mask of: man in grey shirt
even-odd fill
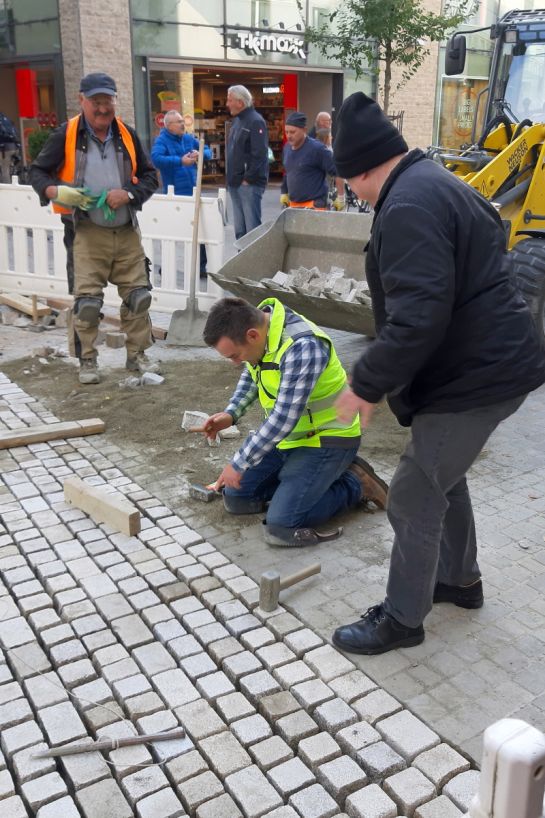
[[[115,114],[117,90],[115,81],[105,73],[92,73],[81,79],[79,96],[81,112],[53,132],[31,167],[30,180],[43,206],[52,201],[55,211],[72,219],[75,228],[74,249],[74,303],[69,340],[72,353],[80,360],[79,381],[84,384],[99,383],[96,343],[105,287],[109,282],[117,286],[122,302],[120,309],[121,329],[126,335],[127,369],[138,372],[158,371],[158,367],[144,353],[153,342],[148,311],[151,303],[151,287],[146,259],[139,234],[136,212],[158,187],[157,175],[133,128],[124,124]],[[102,194],[103,206],[97,207],[97,200]]]

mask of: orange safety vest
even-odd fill
[[[290,201],[289,208],[296,208],[311,209],[324,211],[328,209],[325,207],[315,207],[314,200],[311,200],[303,202],[294,202]]]
[[[78,126],[80,115],[76,116],[68,120],[65,138],[65,156],[63,164],[60,169],[58,175],[59,179],[64,183],[69,184],[73,184],[75,180],[76,158],[76,144],[77,140]],[[122,140],[131,160],[132,183],[137,184],[138,180],[136,176],[136,153],[132,137],[129,131],[120,119],[116,117],[117,122]],[[53,203],[53,211],[60,214],[70,214],[72,210],[61,205]]]

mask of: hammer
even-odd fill
[[[208,485],[196,484],[191,484],[189,487],[189,496],[203,502],[210,502],[221,494],[221,489],[217,489],[217,483],[213,483]]]
[[[260,580],[259,607],[266,612],[274,611],[278,606],[280,590],[287,588],[309,577],[321,572],[321,563],[315,563],[281,579],[280,574],[274,570],[270,570],[262,574]]]

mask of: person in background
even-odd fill
[[[239,298],[227,297],[217,302],[209,312],[203,335],[205,343],[236,366],[244,365],[236,389],[225,410],[209,417],[201,430],[212,440],[220,431],[234,425],[255,401],[259,401],[264,413],[264,419],[257,431],[250,433],[230,463],[222,471],[215,486],[224,488],[223,497],[226,510],[233,514],[266,513],[264,537],[269,546],[296,547],[316,544],[339,537],[343,528],[324,534],[315,529],[340,512],[370,501],[384,509],[388,486],[358,454],[361,436],[359,418],[353,417],[347,422],[338,422],[334,402],[347,386],[347,378],[331,340],[321,329],[274,298],[266,299],[256,307]]]
[[[318,130],[325,129],[331,131],[332,127],[332,118],[329,112],[321,111],[316,116],[314,124],[310,130],[308,134],[310,138],[316,138]]]
[[[255,111],[251,94],[245,86],[235,85],[228,88],[227,107],[233,119],[228,135],[226,161],[227,188],[230,195],[234,217],[235,237],[239,239],[262,223],[261,207],[262,199],[268,181],[269,171],[268,144],[268,130],[264,118]]]
[[[324,144],[307,136],[306,129],[306,114],[299,112],[293,112],[287,116],[285,128],[287,143],[284,148],[283,161],[285,172],[281,187],[280,205],[285,206],[319,210],[327,210],[329,205],[329,176],[337,177],[333,154]],[[337,196],[333,203],[334,210],[343,210],[345,205],[344,190],[344,181],[336,177]]]
[[[328,149],[332,151],[332,137],[331,130],[327,128],[321,128],[316,131],[315,139],[325,145]]]
[[[173,110],[167,112],[164,117],[164,126],[154,143],[151,153],[152,163],[160,170],[162,185],[162,192],[166,193],[169,186],[174,187],[175,194],[191,196],[196,185],[199,148],[199,140],[194,136],[186,132],[184,118],[179,111]],[[207,257],[205,244],[200,244],[200,275],[206,274]],[[204,146],[204,159],[209,161],[212,157],[210,147]]]
[[[11,184],[10,169],[14,155],[16,154],[20,146],[19,136],[16,127],[10,118],[5,114],[0,111],[0,182],[7,184]]]
[[[520,407],[528,393],[545,382],[545,353],[531,314],[518,289],[506,247],[504,225],[495,208],[478,191],[416,149],[409,152],[405,140],[374,100],[359,91],[346,99],[340,111],[334,147],[335,165],[357,196],[374,206],[374,218],[366,255],[366,276],[371,294],[377,335],[353,367],[351,385],[336,402],[341,421],[359,415],[364,426],[370,422],[376,405],[385,395],[399,423],[412,432],[390,485],[386,511],[394,534],[385,599],[369,608],[359,621],[336,628],[333,644],[349,653],[372,654],[420,644],[425,638],[423,623],[434,603],[450,603],[464,609],[479,609],[483,604],[483,589],[478,561],[475,523],[466,475],[495,428]],[[509,503],[509,476],[504,474],[505,503]]]
[[[30,169],[30,181],[44,207],[52,200],[55,210],[71,217],[74,225],[74,302],[69,330],[69,347],[80,362],[79,381],[83,384],[99,384],[96,343],[105,287],[110,282],[115,285],[122,300],[120,311],[120,328],[126,335],[126,369],[137,372],[159,372],[159,366],[148,358],[144,351],[153,344],[149,311],[151,297],[148,264],[142,245],[136,213],[158,187],[157,175],[135,131],[116,116],[117,88],[114,79],[107,74],[96,72],[81,78],[79,97],[81,112],[52,132]]]

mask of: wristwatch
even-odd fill
[[[133,193],[130,191],[126,191],[128,195],[129,201],[134,201],[135,198]]]

